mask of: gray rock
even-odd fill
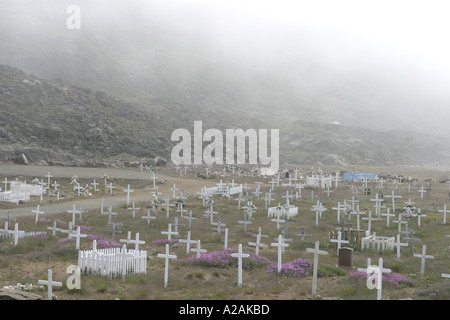
[[[0,300],[42,300],[42,296],[37,294],[20,290],[10,289],[0,289]]]

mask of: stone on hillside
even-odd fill
[[[0,289],[0,300],[42,300],[42,298],[40,295],[33,293],[20,290],[12,289]]]
[[[165,159],[158,156],[154,158],[154,165],[157,166],[167,166],[165,165],[169,162]]]

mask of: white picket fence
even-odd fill
[[[121,248],[110,248],[108,249],[98,249],[95,251],[92,250],[78,251],[78,265],[80,268],[82,273],[89,274],[96,274],[106,276],[110,278],[120,275],[135,274],[146,274],[147,266],[147,250],[126,250],[126,254],[130,254],[133,256],[125,258],[125,268],[124,265],[124,257],[123,259]]]
[[[7,202],[19,204],[19,201],[23,201],[25,202],[30,201],[30,193],[26,192],[21,192],[8,191],[4,192],[0,192],[0,202]]]
[[[284,207],[269,207],[268,210],[268,217],[276,217],[279,215],[280,217],[284,217],[286,214],[288,218],[291,218],[297,215],[298,213],[298,207],[292,206],[292,205],[287,209]]]
[[[232,187],[228,187],[230,186],[219,188],[221,187],[216,187],[206,188],[206,186],[203,190],[203,194],[207,195],[208,196],[218,195],[222,196],[227,197],[237,194],[242,194],[243,190],[243,186],[241,184],[240,186]]]
[[[19,239],[23,238],[30,237],[37,235],[46,235],[47,233],[48,232],[32,231],[31,232],[19,233],[18,235]],[[0,240],[11,239],[9,238],[14,238],[14,235],[6,231],[2,230],[0,230]],[[11,229],[10,231],[12,231]]]
[[[389,237],[377,236],[374,234],[361,238],[361,250],[367,249],[371,250],[370,249],[374,250],[376,245],[376,250],[379,252],[383,252],[391,250],[394,250],[395,244],[395,237]]]
[[[305,186],[308,187],[325,189],[333,187],[332,186],[332,179],[330,175],[330,177],[318,176],[307,176]]]
[[[10,184],[10,190],[14,193],[18,193],[22,192],[29,193],[31,197],[32,196],[40,196],[41,192],[44,194],[46,193],[46,189],[41,186],[42,185],[34,184],[28,184],[24,182],[18,181],[11,181]]]

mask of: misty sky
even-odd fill
[[[249,84],[248,93],[267,91],[264,85],[272,85],[269,80],[288,89],[283,94],[293,93],[292,98],[286,98],[287,103],[319,101],[319,105],[340,108],[352,103],[361,108],[372,109],[371,113],[384,112],[388,118],[392,107],[401,110],[400,114],[420,120],[435,117],[443,128],[450,118],[450,40],[450,2],[446,0],[419,1],[415,0],[308,0],[84,0],[2,0],[3,14],[9,15],[8,25],[0,24],[1,28],[9,28],[10,41],[16,41],[32,35],[55,43],[58,49],[66,47],[80,56],[94,54],[84,51],[80,43],[73,45],[74,33],[67,33],[62,41],[55,25],[64,30],[67,5],[79,5],[81,9],[82,35],[92,34],[122,46],[118,51],[104,56],[105,61],[111,61],[128,71],[137,70],[159,63],[152,71],[176,70],[177,78],[167,78],[168,82],[192,83],[204,70],[211,70],[221,76],[228,70],[233,70],[216,84],[218,88],[226,81],[232,83],[235,71],[240,71],[235,83],[239,90],[245,91],[243,84]],[[2,56],[0,42],[0,61],[15,61],[10,57]],[[278,100],[279,96],[266,96],[263,100]],[[131,72],[126,72],[123,79],[133,78]],[[163,82],[168,72],[157,75]],[[248,99],[256,105],[262,101]],[[30,22],[29,16],[37,17]],[[169,44],[164,49],[160,44]],[[56,58],[47,53],[50,59]]]

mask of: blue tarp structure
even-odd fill
[[[375,174],[365,173],[344,173],[344,181],[360,181],[365,178],[372,181],[375,177]]]

